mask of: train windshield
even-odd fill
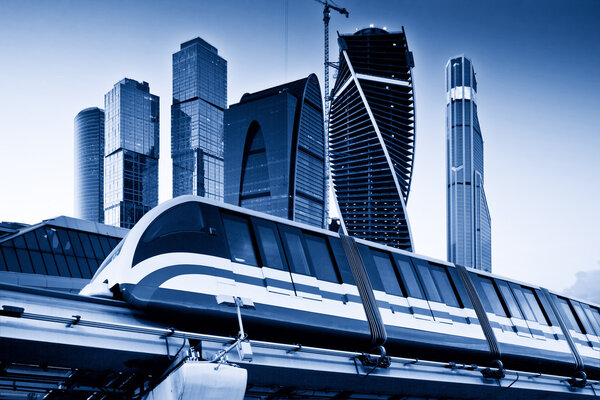
[[[162,254],[178,252],[203,254],[229,258],[226,242],[222,234],[218,212],[216,208],[195,202],[187,202],[171,208],[156,218],[149,226],[141,237],[133,259],[132,266],[151,257]]]

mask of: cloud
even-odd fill
[[[600,305],[600,269],[597,270],[587,271],[580,271],[576,273],[576,280],[575,284],[564,291],[565,295],[571,296],[592,302]]]

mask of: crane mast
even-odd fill
[[[314,0],[324,5],[323,13],[324,31],[324,121],[325,143],[325,170],[326,180],[325,184],[326,188],[325,205],[327,216],[329,215],[329,200],[330,178],[329,155],[329,112],[331,96],[329,90],[329,68],[332,67],[337,68],[337,64],[329,62],[329,28],[330,14],[332,9],[349,18],[349,12],[344,8],[337,7],[329,2],[329,0]]]

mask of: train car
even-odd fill
[[[238,329],[237,311],[239,306],[246,332],[254,339],[362,351],[381,345],[392,355],[471,364],[505,366],[513,369],[573,376],[577,374],[579,383],[584,382],[582,370],[594,377],[600,377],[600,314],[597,306],[559,296],[544,289],[333,232],[194,196],[182,196],[163,203],[147,213],[131,230],[100,267],[92,280],[80,293],[87,295],[121,298],[180,329],[186,328],[214,334],[235,335]]]

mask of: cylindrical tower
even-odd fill
[[[81,110],[74,119],[74,144],[75,158],[74,173],[75,216],[79,218],[102,223],[104,222],[103,196],[104,156],[104,124],[105,114],[103,110],[96,107]]]

